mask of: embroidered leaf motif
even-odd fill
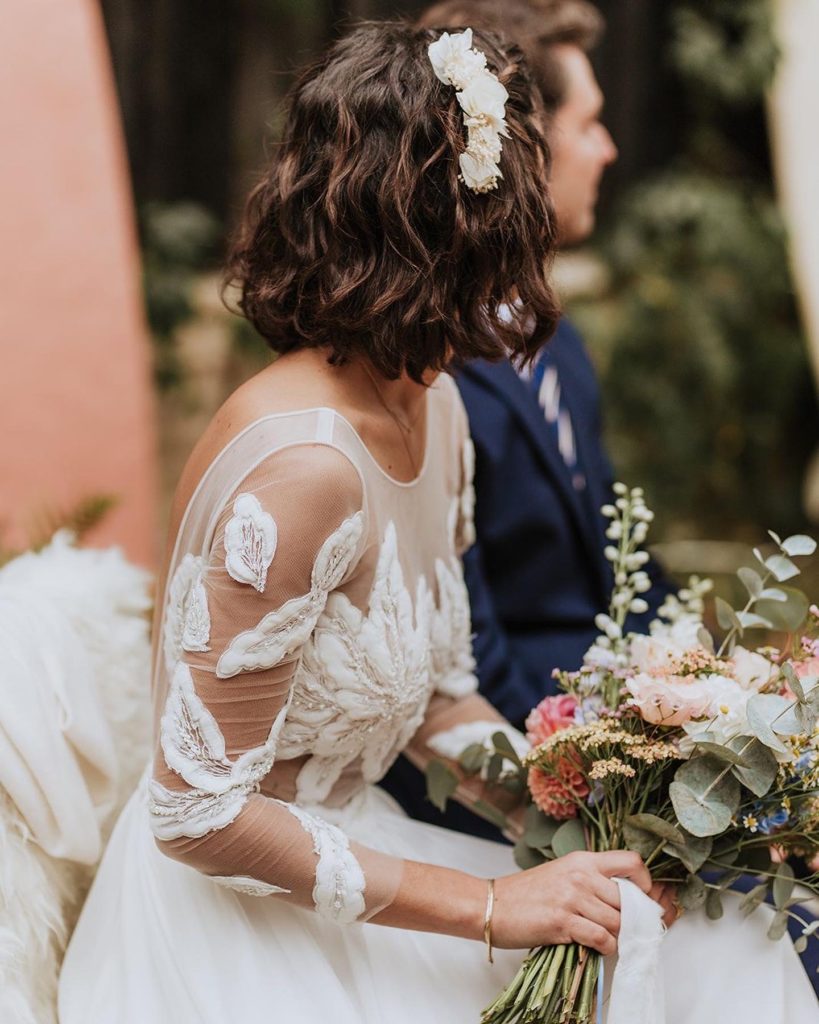
[[[209,644],[211,623],[207,600],[207,595],[200,572],[192,584],[184,605],[184,623],[181,639],[181,647],[188,652],[206,652],[210,650]]]
[[[316,911],[321,916],[339,923],[348,923],[357,919],[365,910],[364,894],[365,880],[361,867],[349,848],[349,840],[339,828],[293,804],[281,803],[299,822],[304,830],[311,836],[314,851],[318,858],[313,896]]]
[[[277,894],[290,894],[291,890],[246,876],[209,876],[211,880],[219,885],[233,890],[245,895],[261,897]]]
[[[288,705],[283,707],[274,721],[265,743],[244,753],[234,763],[225,757],[225,740],[218,724],[196,693],[190,669],[183,663],[179,663],[173,676],[164,713],[160,725],[160,738],[167,765],[190,785],[206,794],[219,795],[239,787],[248,792],[268,773],[273,765],[278,737],[286,716]]]
[[[273,560],[277,543],[277,526],[271,515],[264,511],[256,496],[243,492],[234,502],[233,515],[225,527],[226,568],[230,576],[239,583],[250,584],[261,593],[265,588],[268,569]]]
[[[201,578],[204,567],[204,559],[189,553],[182,560],[169,583],[165,614],[163,649],[167,674],[172,675],[183,650],[183,634],[185,629],[189,596],[196,580]],[[208,606],[205,599],[205,611]],[[205,647],[192,649],[209,649]],[[206,644],[209,637],[204,640]]]
[[[432,666],[437,691],[453,697],[462,697],[477,690],[477,680],[474,674],[475,665],[471,645],[471,619],[460,560],[454,557],[449,564],[440,559],[436,561],[436,575],[438,587],[438,605],[432,609],[430,634]]]
[[[309,593],[289,600],[281,608],[269,613],[252,629],[243,632],[234,638],[219,658],[216,673],[220,678],[229,678],[243,671],[258,671],[275,666],[302,647],[312,632],[326,602],[328,593],[340,584],[353,559],[363,528],[363,515],[357,513],[344,522],[323,544],[316,557],[311,576],[311,589]]]
[[[420,725],[429,697],[429,619],[432,599],[423,577],[419,579],[414,608],[401,571],[394,526],[388,524],[373,578],[366,617],[340,592],[331,593],[304,653],[297,677],[287,727],[282,739],[282,753],[288,757],[310,754],[297,779],[297,798],[312,803],[324,801],[347,766],[360,759],[362,775],[367,782],[377,781]]]

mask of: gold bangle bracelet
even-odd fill
[[[490,964],[494,964],[491,930],[495,899],[495,879],[488,879],[488,885],[484,924],[484,940],[487,946],[488,958]]]

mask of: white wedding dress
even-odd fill
[[[472,532],[471,450],[462,407],[451,379],[442,375],[427,394],[427,453],[416,481],[401,484],[384,473],[348,422],[332,409],[315,409],[266,417],[245,428],[212,462],[186,507],[169,566],[154,668],[156,756],[116,827],[66,955],[60,983],[60,1024],[222,1024],[226,1021],[280,1021],[322,1024],[472,1024],[516,971],[524,952],[499,950],[491,967],[480,942],[366,923],[391,903],[401,883],[404,858],[444,865],[487,878],[515,871],[510,848],[412,821],[375,785],[401,751],[455,724],[488,717],[472,671],[468,603],[458,559]],[[819,1019],[814,994],[790,944],[767,941],[765,907],[747,922],[730,912],[716,925],[687,914],[664,942],[668,1024],[722,1024],[727,1015],[743,1024],[808,1024]]]

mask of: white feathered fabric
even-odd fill
[[[0,1019],[5,1024],[50,1024],[55,1018],[56,977],[62,951],[116,812],[133,789],[149,753],[149,574],[128,564],[118,550],[95,551],[75,548],[70,534],[60,532],[42,552],[25,554],[0,569],[0,966]]]

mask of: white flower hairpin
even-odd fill
[[[493,190],[502,176],[498,163],[502,152],[501,136],[509,137],[505,119],[505,105],[508,93],[495,74],[488,70],[484,53],[472,47],[472,29],[467,27],[462,33],[445,33],[428,47],[428,55],[434,71],[440,81],[457,89],[456,97],[464,112],[468,138],[466,150],[459,156],[461,179],[475,193],[484,193]]]

